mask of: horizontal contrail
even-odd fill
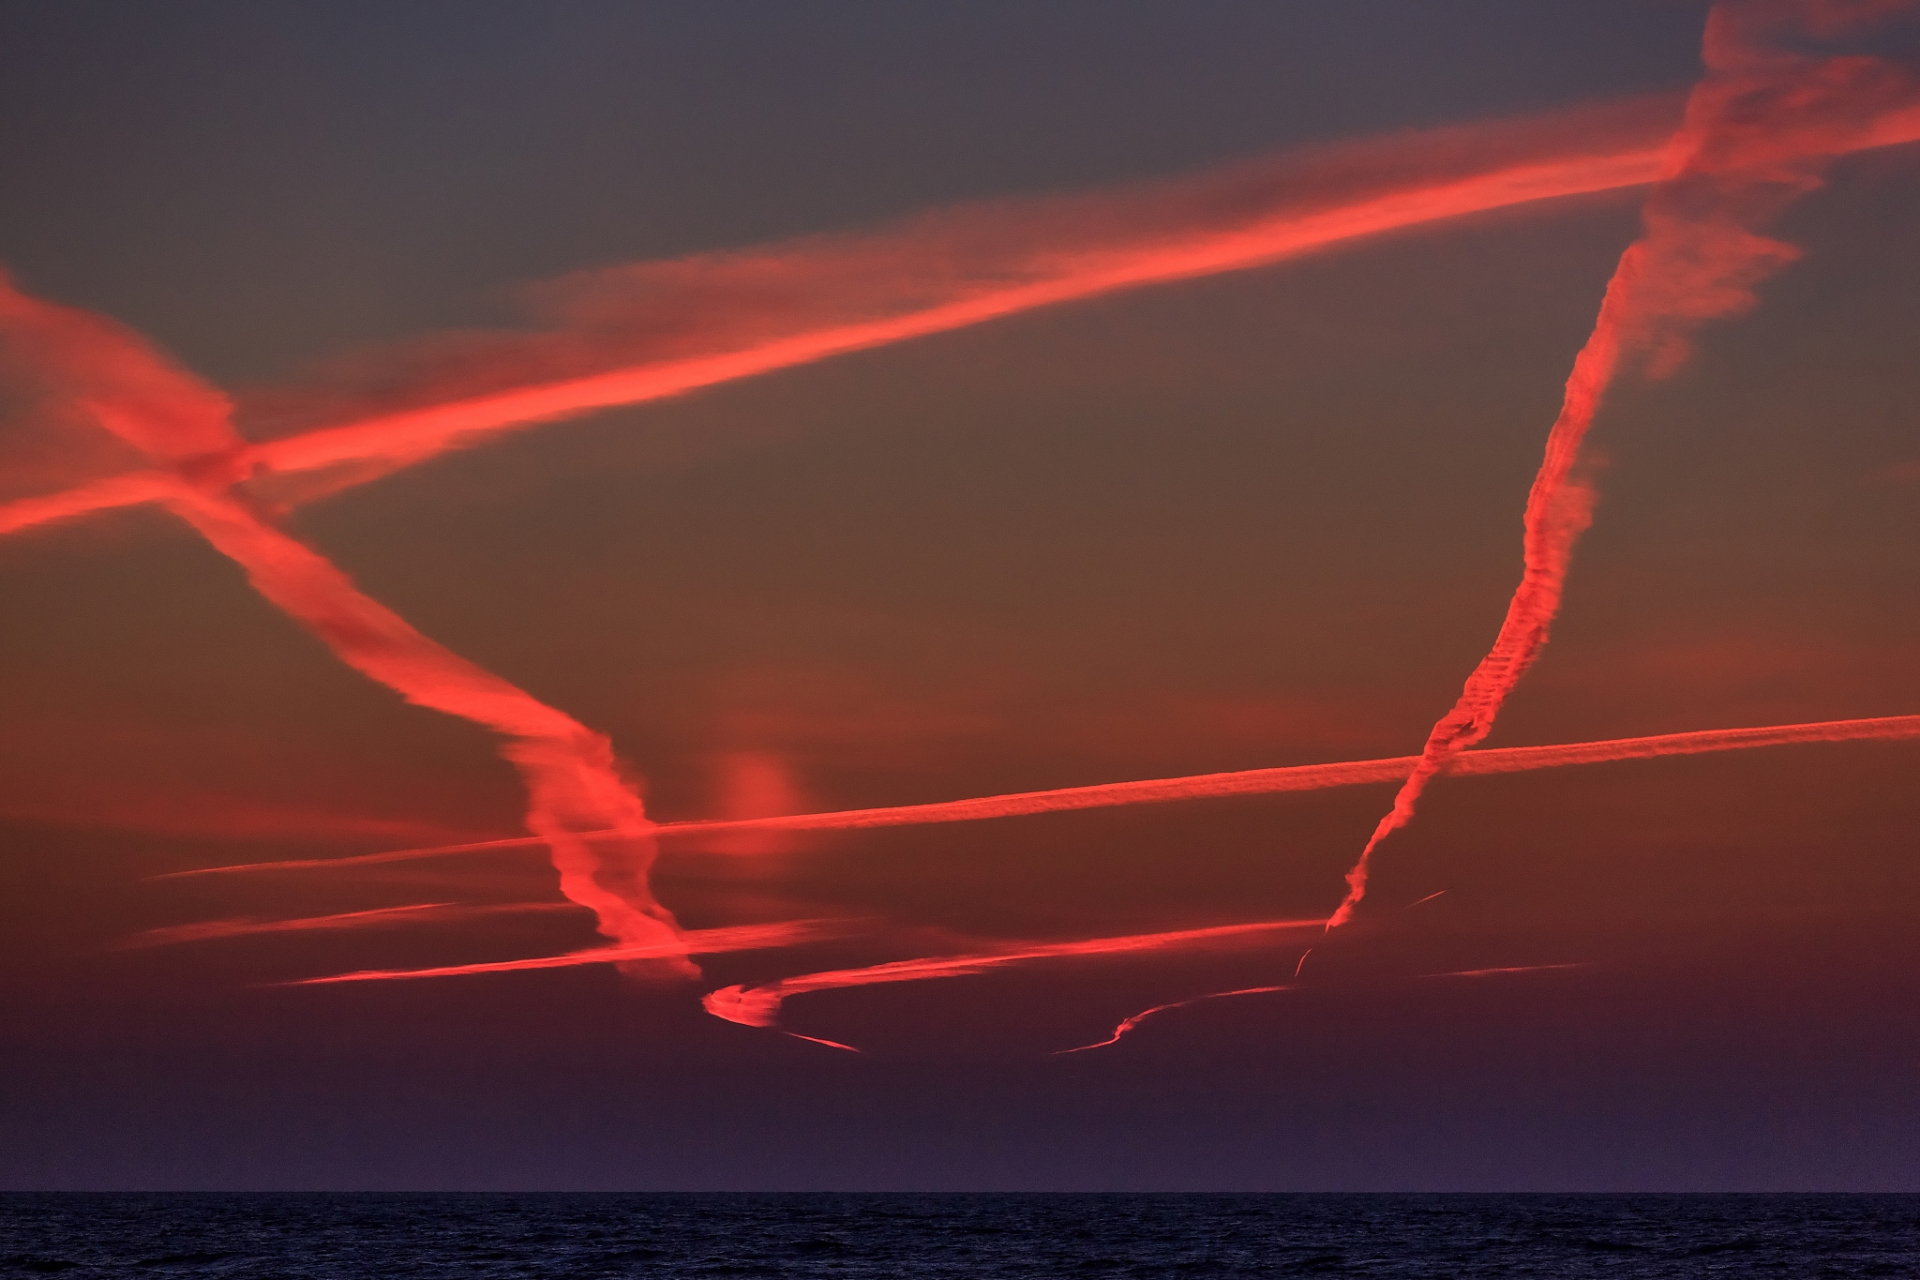
[[[158,928],[136,933],[119,944],[116,949],[136,949],[247,936],[291,932],[350,930],[507,914],[582,910],[572,902],[535,902],[531,903],[424,903],[303,918],[281,919],[234,918]]]
[[[554,956],[406,970],[365,970],[268,985],[286,986],[447,977],[665,959],[683,956],[784,947],[831,938],[845,931],[850,921],[810,920],[772,924],[738,926],[685,931],[669,942],[595,947]]]
[[[480,835],[478,830],[463,832],[453,824],[328,809],[322,806],[254,799],[212,790],[160,784],[131,785],[117,780],[96,790],[69,790],[42,780],[26,780],[17,773],[11,781],[20,793],[0,801],[0,820],[75,829],[101,830],[243,842],[276,841],[327,843],[378,841],[445,844]]]
[[[1210,1001],[1242,996],[1283,992],[1296,989],[1295,982],[1207,993],[1150,1007],[1121,1021],[1107,1039],[1054,1052],[1053,1057],[1104,1048],[1113,1045],[1148,1019],[1166,1012]],[[1420,975],[1425,978],[1478,977],[1582,968],[1590,966],[1585,962],[1493,968]]]
[[[1345,786],[1396,782],[1408,777],[1420,756],[1250,770],[1019,793],[926,804],[725,821],[668,823],[653,829],[657,838],[668,839],[744,830],[849,830],[973,821],[1142,804],[1319,790]],[[1549,768],[1790,745],[1920,739],[1920,714],[1760,727],[1696,731],[1572,744],[1474,750],[1452,758],[1445,772],[1450,777],[1514,773]],[[325,859],[285,860],[190,869],[151,877],[156,880],[229,873],[350,867],[544,846],[537,838],[515,838]],[[617,833],[584,833],[590,838]]]
[[[1478,977],[1574,969],[1590,967],[1590,962],[1571,962],[1566,963],[1488,968],[1418,975],[1423,978],[1468,977]]]
[[[1324,918],[1256,922],[1185,930],[1090,939],[1033,946],[1013,946],[981,953],[896,961],[865,967],[807,974],[757,986],[734,985],[711,992],[703,999],[703,1006],[716,1017],[754,1027],[773,1027],[784,1000],[804,993],[869,985],[969,976],[995,968],[1032,961],[1176,949],[1244,939],[1260,933],[1323,928]]]

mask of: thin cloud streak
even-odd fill
[[[565,902],[475,904],[444,902],[406,905],[313,917],[262,920],[248,916],[151,929],[131,936],[117,945],[116,950],[141,949],[195,942],[282,933],[394,927],[417,923],[472,919],[497,915],[581,910],[578,904]]]
[[[554,956],[406,970],[366,970],[265,985],[282,986],[320,985],[353,982],[422,979],[536,970],[604,964],[624,964],[684,956],[787,947],[829,939],[845,932],[854,922],[831,920],[811,920],[773,924],[737,926],[685,931],[669,942],[591,948]]]
[[[1567,963],[1537,965],[1497,967],[1419,975],[1422,978],[1481,977],[1585,968],[1591,967],[1590,962],[1571,962]]]
[[[191,837],[237,842],[280,841],[306,844],[431,839],[458,835],[459,828],[427,821],[333,811],[313,806],[277,803],[195,788],[116,785],[101,794],[59,794],[45,785],[36,785],[34,793],[0,799],[0,820],[72,829],[105,830],[175,837]]]
[[[754,1027],[774,1027],[783,1001],[805,993],[870,985],[969,976],[1006,966],[1046,960],[1167,950],[1244,940],[1260,933],[1322,928],[1323,919],[1271,921],[1027,946],[1014,945],[992,951],[956,956],[930,957],[803,975],[757,986],[733,985],[708,993],[702,1005],[716,1017]]]
[[[1293,989],[1292,983],[1215,992],[1154,1006],[1122,1020],[1108,1039],[1054,1052],[1053,1057],[1103,1048],[1114,1044],[1149,1018],[1162,1013],[1208,1001],[1241,996],[1281,992]]]
[[[1298,989],[1295,982],[1214,992],[1150,1007],[1121,1021],[1107,1039],[1053,1052],[1052,1056],[1061,1056],[1109,1047],[1139,1027],[1145,1021],[1160,1014],[1209,1001],[1249,995],[1275,993]],[[1587,962],[1493,968],[1420,975],[1424,978],[1479,977],[1590,967]],[[1295,973],[1296,978],[1310,950],[1302,956]]]

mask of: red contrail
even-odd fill
[[[1153,1006],[1121,1021],[1107,1039],[1054,1052],[1052,1056],[1059,1056],[1107,1047],[1117,1042],[1148,1019],[1161,1013],[1213,1000],[1240,996],[1281,992],[1295,989],[1295,984],[1291,983],[1214,992]],[[1589,967],[1585,961],[1576,963],[1505,967],[1420,975],[1426,978],[1458,976],[1475,977]],[[1301,958],[1301,967],[1306,957],[1304,953]],[[1294,976],[1299,977],[1299,965]]]
[[[1567,963],[1487,968],[1431,974],[1418,975],[1423,978],[1456,977],[1476,977],[1572,969],[1590,967],[1590,962],[1573,962]]]
[[[827,939],[845,931],[849,921],[810,920],[683,931],[670,941],[596,947],[553,956],[407,970],[366,970],[272,984],[278,986],[317,985],[354,982],[423,979],[606,964],[625,964],[681,960],[686,956],[783,947]]]
[[[1372,760],[1297,766],[1096,785],[885,808],[872,808],[732,821],[669,823],[654,828],[656,837],[667,838],[744,830],[850,830],[985,820],[1128,805],[1308,791],[1407,779],[1422,757],[1407,756]],[[1478,776],[1775,746],[1920,739],[1920,715],[1913,715],[1747,728],[1696,731],[1572,744],[1472,750],[1451,757],[1443,766],[1447,777]],[[196,868],[148,877],[157,880],[219,874],[352,867],[540,846],[540,839],[520,837],[324,859],[299,859]],[[583,840],[616,836],[617,832],[584,832]]]
[[[791,1031],[782,1033],[792,1038],[837,1049],[860,1054],[862,1051],[853,1046],[828,1039],[805,1035]]]
[[[1656,372],[1682,358],[1688,327],[1751,304],[1750,286],[1792,252],[1745,229],[1746,201],[1781,203],[1813,182],[1808,157],[1920,137],[1909,84],[1868,59],[1756,61],[1751,33],[1781,5],[1716,9],[1708,31],[1709,82],[1696,92],[1670,161],[1644,142],[1645,122],[1614,120],[1603,147],[1570,155],[1538,138],[1505,140],[1506,151],[1418,155],[1431,139],[1390,143],[1432,172],[1380,176],[1381,149],[1324,184],[1274,188],[1274,175],[1192,183],[1131,207],[1068,202],[1020,207],[1008,237],[1001,217],[918,224],[904,235],[622,269],[565,284],[560,329],[475,344],[483,375],[463,364],[450,388],[437,382],[309,433],[255,444],[238,436],[226,397],[175,370],[117,327],[0,289],[0,322],[57,351],[49,363],[80,388],[70,399],[152,459],[157,468],[0,508],[0,531],[131,503],[162,502],[243,568],[256,588],[358,670],[409,699],[496,730],[530,789],[528,824],[551,849],[567,896],[593,909],[614,945],[537,960],[339,975],[310,982],[403,978],[663,959],[688,973],[696,935],[682,935],[645,884],[656,832],[602,736],[428,640],[267,518],[259,504],[327,493],[511,428],[644,401],[1099,294],[1270,263],[1354,238],[1513,204],[1667,179],[1648,206],[1645,235],[1622,260],[1590,344],[1582,351],[1527,514],[1527,575],[1496,645],[1460,701],[1472,712],[1443,735],[1444,719],[1420,757],[1288,770],[1168,780],[883,810],[682,826],[679,831],[772,830],[893,825],[1408,779],[1349,878],[1350,894],[1326,926],[1344,922],[1362,895],[1372,848],[1407,818],[1430,777],[1676,753],[1657,749],[1573,759],[1577,747],[1524,749],[1565,757],[1502,767],[1465,765],[1503,753],[1457,754],[1485,737],[1502,700],[1545,642],[1572,544],[1586,523],[1592,495],[1573,473],[1581,437],[1622,353],[1643,352]],[[783,999],[809,990],[955,976],[1037,958],[1146,950],[1250,931],[1322,923],[1293,921],[1092,940],[836,971],[709,993],[708,1011],[745,1025],[771,1026]],[[1868,127],[1831,118],[1876,93],[1882,114]],[[693,298],[723,313],[662,321]],[[1038,211],[1055,220],[1036,237],[1020,221]],[[703,935],[777,933],[795,926],[750,926]],[[619,841],[621,857],[596,857],[599,840]],[[1773,744],[1752,739],[1689,750]]]
[[[1588,341],[1578,355],[1524,514],[1524,574],[1491,650],[1470,675],[1455,706],[1435,724],[1417,763],[1346,877],[1349,891],[1327,923],[1330,929],[1348,921],[1365,894],[1371,856],[1384,838],[1410,821],[1425,786],[1460,752],[1486,738],[1504,701],[1548,641],[1574,545],[1590,521],[1595,492],[1577,472],[1583,439],[1624,355],[1638,355],[1656,377],[1685,361],[1691,331],[1707,319],[1737,314],[1754,306],[1756,283],[1799,255],[1792,246],[1757,235],[1751,228],[1821,182],[1819,160],[1861,146],[1888,113],[1911,113],[1917,89],[1912,78],[1888,62],[1858,57],[1809,58],[1761,50],[1754,42],[1760,32],[1780,27],[1814,27],[1824,35],[1843,29],[1842,12],[1865,13],[1858,5],[1746,5],[1718,4],[1709,14],[1702,48],[1707,75],[1689,97],[1686,116],[1643,214],[1643,235],[1622,254]],[[1894,7],[1877,2],[1867,7],[1878,13]]]
[[[1151,1007],[1127,1018],[1117,1025],[1109,1039],[1054,1052],[1052,1057],[1107,1047],[1115,1043],[1150,1017],[1160,1013],[1207,1001],[1238,996],[1279,992],[1294,989],[1288,984],[1215,992]]]
[[[580,905],[568,902],[465,904],[461,903],[426,903],[302,918],[267,920],[244,917],[157,928],[135,934],[118,944],[116,949],[136,949],[273,933],[360,929],[503,914],[580,910]]]
[[[304,434],[239,447],[229,458],[234,469],[289,503],[334,492],[504,431],[684,394],[693,390],[1102,294],[1267,265],[1353,240],[1491,210],[1645,185],[1659,177],[1671,116],[1667,99],[1656,97],[1526,121],[1445,129],[1326,149],[1135,191],[1042,201],[1010,201],[928,215],[889,235],[813,239],[760,251],[711,254],[582,274],[547,287],[564,324],[556,331],[428,343],[414,362],[428,367],[392,408],[376,405]],[[171,491],[166,473],[134,473],[0,506],[0,533],[162,499]],[[1847,148],[1860,150],[1920,141],[1920,107],[1894,108],[1856,131]],[[440,368],[450,362],[458,370],[449,388]],[[647,358],[659,349],[698,353]]]
[[[227,397],[163,360],[134,334],[102,318],[28,298],[0,277],[0,332],[32,353],[56,395],[172,471],[166,505],[245,571],[252,586],[352,667],[411,701],[483,725],[505,737],[500,753],[517,766],[529,790],[528,827],[550,847],[564,896],[595,911],[600,931],[621,945],[665,948],[661,969],[685,976],[697,972],[686,958],[670,958],[678,934],[671,916],[652,896],[645,879],[654,855],[651,825],[604,737],[435,643],[361,591],[324,557],[273,526],[233,491],[241,446],[231,427]],[[586,827],[613,832],[620,844],[615,857],[600,856],[576,831]]]
[[[1324,921],[1317,919],[1283,920],[1025,946],[1012,945],[1002,949],[972,954],[896,961],[872,966],[803,975],[757,986],[734,985],[714,990],[702,999],[705,1009],[718,1017],[752,1027],[774,1027],[784,1000],[810,992],[877,984],[968,976],[1003,966],[1040,960],[1170,949],[1240,939],[1257,933],[1322,927]]]
[[[107,794],[63,794],[52,787],[40,786],[35,794],[11,797],[0,803],[0,816],[7,820],[73,828],[102,829],[244,842],[266,840],[311,842],[451,840],[461,835],[459,828],[435,822],[334,811],[316,806],[278,803],[188,787],[115,783]]]
[[[577,275],[544,288],[561,323],[554,331],[440,340],[410,352],[412,379],[381,369],[379,382],[409,384],[386,402],[355,406],[345,421],[263,443],[227,442],[215,449],[234,478],[268,483],[306,475],[307,489],[274,493],[277,501],[297,500],[391,472],[500,431],[642,402],[1106,293],[1265,265],[1351,240],[1493,209],[1640,185],[1655,178],[1674,103],[1661,96],[1530,120],[1469,126],[1344,145],[1124,192],[1048,200],[1006,201],[923,216],[896,231],[861,237],[820,237],[766,250],[711,254]],[[127,505],[168,500],[173,488],[165,471],[115,476],[68,491],[0,505],[0,533]]]

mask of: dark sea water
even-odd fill
[[[426,1277],[937,1277],[941,1278],[1343,1276],[1394,1277],[1920,1277],[1920,1195],[1625,1195],[521,1194],[465,1195],[0,1194],[0,1276],[345,1278]]]

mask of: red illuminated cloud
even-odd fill
[[[301,980],[281,985],[308,985],[350,982],[419,979],[499,973],[604,964],[626,965],[672,959],[681,956],[784,947],[832,938],[852,927],[851,921],[811,920],[685,931],[669,942],[598,947],[553,956],[407,970],[369,970]]]
[[[238,841],[271,840],[311,842],[444,838],[447,830],[427,821],[341,812],[180,787],[147,787],[117,784],[110,793],[84,796],[52,794],[19,795],[0,800],[0,818],[31,823]]]
[[[507,430],[649,400],[1115,291],[1264,265],[1351,240],[1488,210],[1633,186],[1654,179],[1673,104],[1663,99],[1336,148],[1118,194],[1000,204],[927,216],[890,235],[814,239],[767,250],[727,253],[586,273],[547,286],[536,294],[559,325],[542,333],[444,337],[361,363],[382,394],[343,398],[299,392],[263,397],[255,414],[271,429],[322,418],[304,433],[252,444],[208,436],[199,454],[279,501],[296,501],[382,475]],[[126,475],[0,507],[0,533],[135,503],[167,501],[172,488],[164,473]]]
[[[969,976],[997,968],[1044,960],[1172,950],[1246,941],[1262,934],[1320,928],[1324,921],[1314,919],[1272,921],[1034,945],[1014,945],[972,954],[904,960],[865,967],[808,974],[756,986],[730,985],[707,994],[702,1003],[716,1017],[754,1027],[774,1027],[784,1001],[800,994],[878,984]]]
[[[1350,146],[1134,192],[980,207],[927,217],[889,234],[830,239],[585,273],[536,293],[552,325],[539,333],[446,336],[361,362],[375,393],[294,391],[249,399],[238,418],[227,396],[163,359],[138,337],[105,319],[29,298],[0,278],[0,331],[40,378],[51,419],[88,421],[150,468],[0,507],[0,533],[129,504],[158,503],[243,570],[252,586],[349,666],[409,701],[489,728],[527,785],[530,838],[347,859],[206,869],[352,865],[540,843],[550,850],[564,895],[592,912],[611,944],[558,956],[307,979],[322,983],[463,975],[609,963],[693,976],[689,955],[810,942],[845,926],[819,920],[682,932],[648,883],[658,834],[739,837],[724,853],[772,853],[781,831],[903,825],[1405,780],[1348,878],[1348,893],[1331,917],[1001,947],[724,987],[705,996],[708,1012],[748,1026],[773,1027],[785,999],[809,992],[968,975],[1027,962],[1216,945],[1348,920],[1365,893],[1370,859],[1381,840],[1407,822],[1432,778],[1784,744],[1916,737],[1920,716],[1722,731],[1549,747],[1472,752],[1545,642],[1595,496],[1581,474],[1581,442],[1609,385],[1632,362],[1658,377],[1684,360],[1696,327],[1753,306],[1755,286],[1796,252],[1755,229],[1818,181],[1821,161],[1840,153],[1920,139],[1920,92],[1907,74],[1879,60],[1781,54],[1769,42],[1776,34],[1828,36],[1903,6],[1878,0],[1755,1],[1715,7],[1704,39],[1708,76],[1688,99],[1678,135],[1660,102]],[[605,736],[428,639],[276,522],[284,508],[515,429],[646,401],[1120,290],[1256,267],[1367,237],[1474,213],[1651,183],[1642,236],[1624,254],[1572,374],[1525,512],[1525,572],[1495,644],[1417,757],[1209,775],[829,814],[785,815],[798,802],[781,768],[767,759],[738,761],[729,792],[738,821],[655,827]],[[270,932],[353,928],[499,909],[434,903],[283,921],[224,920],[154,931],[140,945]],[[1157,1006],[1120,1023],[1108,1045],[1153,1014],[1203,1000],[1283,990],[1257,986]],[[1569,966],[1526,966],[1431,976],[1475,976]]]
[[[135,949],[267,934],[368,929],[511,914],[578,910],[577,904],[558,902],[478,904],[442,903],[415,904],[312,917],[272,920],[237,918],[157,928],[134,935],[120,944],[121,949]]]
[[[1427,978],[1460,977],[1482,977],[1564,970],[1588,967],[1585,962],[1500,967],[1455,971],[1420,976]]]
[[[662,824],[654,829],[658,839],[758,831],[847,830],[1002,819],[1048,813],[1237,796],[1264,795],[1398,781],[1411,775],[1421,757],[1405,757],[1253,770],[1105,784],[913,805],[722,821]],[[1709,730],[1571,744],[1477,750],[1452,756],[1443,768],[1448,776],[1475,776],[1779,746],[1920,739],[1920,715],[1733,729]],[[542,845],[539,839],[511,838],[327,859],[284,860],[190,869],[152,877],[167,879],[217,874],[355,867]],[[585,832],[583,838],[618,837],[618,832]],[[751,849],[713,849],[707,852],[752,853]]]
[[[135,335],[104,318],[28,298],[0,279],[0,332],[35,358],[35,371],[48,395],[148,455],[167,470],[164,505],[242,569],[255,590],[326,645],[342,662],[413,702],[487,727],[503,737],[501,754],[519,769],[529,792],[527,824],[550,848],[564,895],[595,912],[601,932],[652,960],[649,970],[685,977],[697,972],[674,948],[678,934],[671,914],[652,897],[647,877],[654,854],[650,821],[605,738],[430,640],[359,589],[324,557],[272,524],[234,484],[241,478],[243,444],[231,428],[226,397],[166,361]],[[617,842],[591,845],[574,834],[581,827],[620,832]]]

